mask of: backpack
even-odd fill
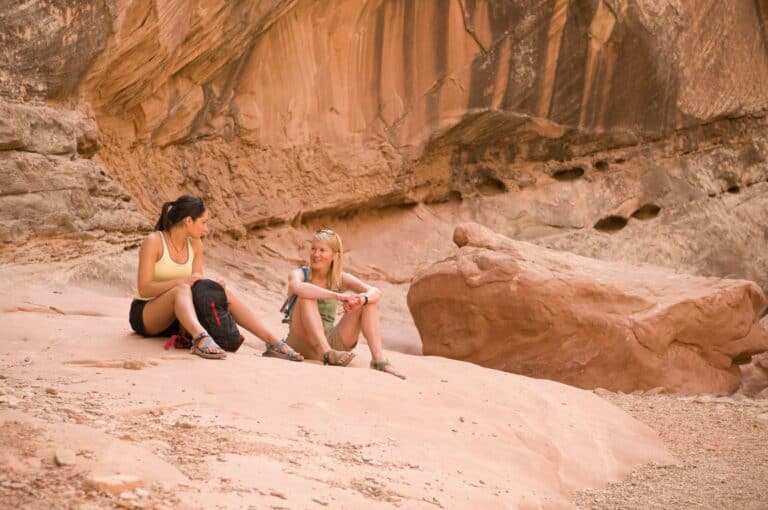
[[[225,289],[218,283],[208,279],[202,279],[195,282],[192,287],[192,294],[194,306],[199,322],[222,349],[231,352],[236,352],[245,339],[240,332],[235,321],[229,311]]]
[[[290,324],[290,315],[297,299],[297,297],[295,294],[288,297],[284,302],[279,311],[284,314],[283,315],[282,323]],[[303,274],[303,281],[306,282],[309,280],[309,268],[305,266],[301,266],[300,268]]]

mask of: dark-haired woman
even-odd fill
[[[193,337],[192,353],[208,359],[223,359],[227,355],[215,342],[199,322],[194,309],[191,287],[196,280],[203,278],[203,249],[201,239],[208,231],[209,215],[202,200],[198,197],[181,196],[176,201],[164,203],[155,231],[147,236],[140,247],[137,284],[138,294],[131,304],[130,323],[134,331],[144,336],[167,336],[177,331],[180,323]],[[232,292],[225,287],[230,311],[236,322],[268,344],[267,350],[274,356],[295,361],[302,361],[303,357],[269,331],[252,311]]]

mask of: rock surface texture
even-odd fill
[[[155,216],[159,203],[184,191],[206,196],[218,230],[240,238],[272,225],[305,223],[368,209],[454,204],[458,221],[479,221],[506,235],[594,257],[654,263],[701,274],[753,279],[768,290],[768,263],[760,256],[768,247],[761,220],[768,203],[768,156],[766,110],[768,106],[767,0],[554,0],[540,1],[458,0],[442,3],[409,0],[335,1],[332,6],[307,0],[216,1],[196,0],[89,2],[44,0],[14,4],[0,14],[0,95],[15,101],[44,101],[94,114],[102,146],[95,159],[148,217]]]
[[[138,211],[126,190],[105,171],[104,167],[91,158],[99,146],[97,125],[75,111],[5,102],[0,98],[0,219],[0,249],[16,253],[28,259],[25,246],[38,242],[47,243],[53,238],[64,240],[102,240],[113,243],[121,243],[148,228],[148,221]]]
[[[424,343],[424,354],[445,356],[525,375],[551,379],[586,388],[600,387],[628,392],[663,387],[669,391],[689,393],[736,391],[740,382],[739,364],[749,362],[751,355],[768,349],[768,335],[758,322],[758,314],[766,302],[762,292],[753,282],[686,276],[651,267],[634,267],[621,263],[609,263],[513,241],[474,223],[458,226],[453,239],[460,247],[456,254],[417,275],[408,293],[408,304]]]

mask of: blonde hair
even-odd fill
[[[342,285],[343,257],[343,246],[340,236],[332,230],[327,228],[322,228],[313,233],[313,239],[319,240],[328,244],[334,254],[334,258],[329,269],[326,282],[329,289],[337,292],[341,290]],[[309,266],[310,276],[310,280],[312,279],[311,264]]]

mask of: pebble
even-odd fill
[[[141,498],[145,498],[149,496],[150,492],[146,490],[141,488],[137,488],[134,492],[137,496]]]
[[[46,393],[50,395],[58,395],[58,393],[59,393],[57,389],[52,387],[46,387],[45,390]]]
[[[275,497],[286,500],[287,498],[284,494],[278,491],[274,490],[271,490],[269,494],[274,497]]]
[[[120,493],[119,497],[124,500],[133,500],[137,499],[138,496],[133,492],[129,491],[125,491],[125,492]]]
[[[58,448],[55,452],[54,458],[55,462],[58,466],[72,466],[76,464],[76,456],[75,452],[69,449],[63,448]]]
[[[14,398],[13,396],[7,395],[2,395],[4,396],[0,396],[0,405],[4,405],[9,408],[14,409],[18,407],[18,403],[19,403],[18,399]]]
[[[4,480],[0,485],[1,486],[5,488],[14,489],[20,489],[25,487],[26,486],[24,483],[7,480]]]
[[[85,484],[86,488],[94,489],[100,491],[116,495],[144,486],[144,481],[136,476],[130,475],[113,475],[101,476],[92,474],[86,479]]]

